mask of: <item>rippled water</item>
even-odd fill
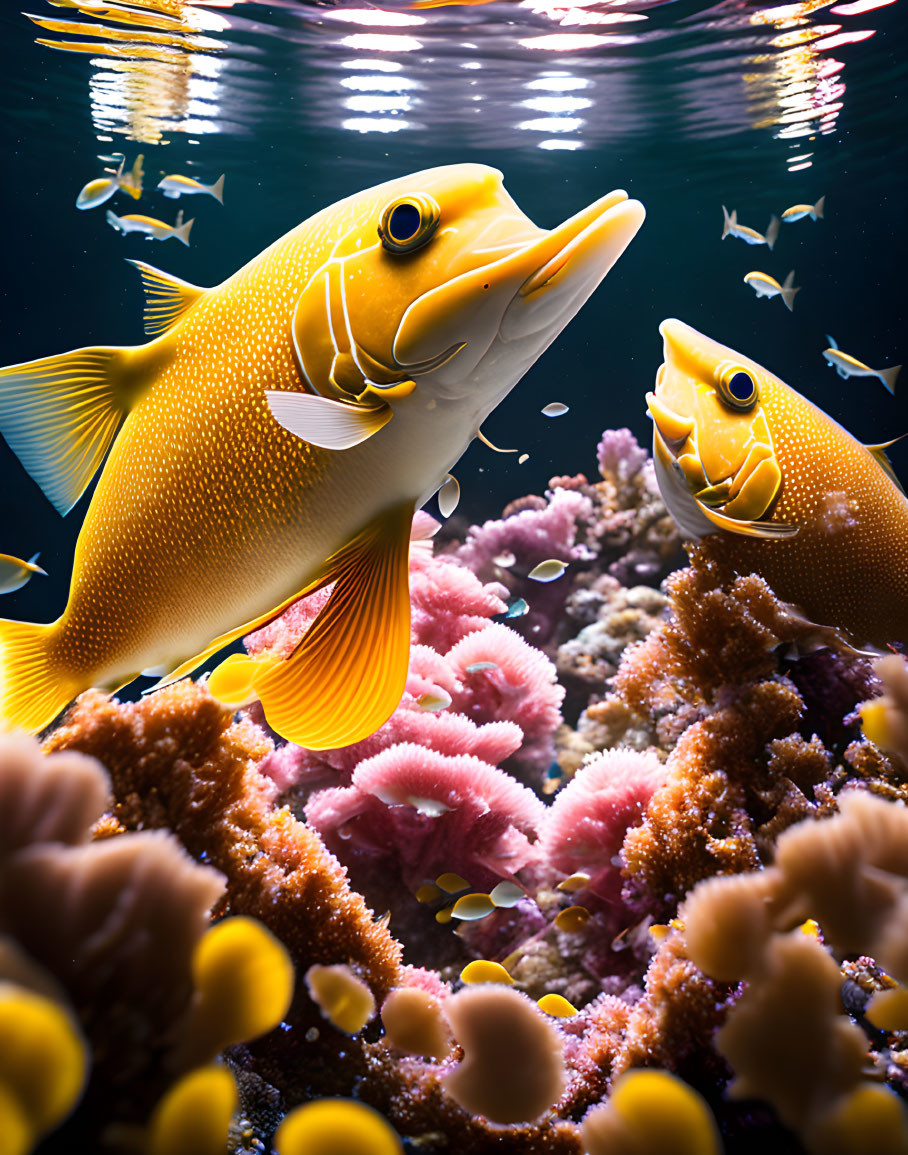
[[[642,400],[661,358],[657,322],[674,313],[766,364],[869,442],[882,440],[908,429],[908,408],[872,381],[841,382],[821,361],[827,331],[869,364],[907,360],[904,278],[908,143],[904,5],[891,0],[765,4],[732,0],[709,7],[686,0],[505,0],[462,4],[245,2],[241,0],[33,0],[28,17],[5,4],[0,15],[4,94],[0,128],[7,259],[0,294],[0,355],[5,364],[89,343],[139,343],[141,302],[135,275],[119,258],[140,256],[196,283],[214,284],[314,210],[348,193],[400,173],[460,159],[498,164],[513,195],[539,224],[552,225],[612,187],[626,187],[648,206],[648,223],[596,296],[492,419],[489,433],[526,447],[531,459],[523,468],[475,446],[460,469],[466,515],[491,516],[509,497],[544,486],[550,474],[590,469],[597,429],[629,423],[643,441],[649,436]],[[152,191],[161,172],[183,171],[208,181],[227,172],[225,205],[194,197],[192,249],[115,234],[100,211],[76,213],[75,195],[119,151],[145,156],[147,190],[138,210],[171,220],[176,206]],[[26,556],[41,548],[53,578],[5,600],[3,612],[44,617],[60,607],[82,505],[62,523],[3,446],[0,469],[6,519],[0,549]],[[774,253],[720,238],[723,202],[758,230],[788,205],[826,193],[827,220],[786,226]],[[741,278],[755,267],[782,279],[793,266],[803,287],[793,316],[776,300],[757,300]],[[555,423],[538,416],[543,403],[569,402],[572,412]],[[897,446],[895,459],[904,474],[908,453]]]

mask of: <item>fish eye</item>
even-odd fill
[[[721,366],[717,376],[719,391],[724,401],[731,407],[740,411],[746,411],[752,408],[757,400],[757,385],[752,375],[742,367],[733,364]]]
[[[419,249],[429,241],[437,228],[440,215],[439,205],[430,197],[425,195],[398,197],[384,208],[378,228],[378,232],[382,245],[387,251],[398,254],[408,253]]]

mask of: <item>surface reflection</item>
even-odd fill
[[[813,0],[769,6],[734,0],[679,15],[667,0],[497,0],[488,3],[394,0],[371,7],[359,2],[324,7],[292,0],[266,5],[246,0],[109,0],[53,0],[56,14],[32,14],[40,45],[89,57],[88,95],[96,134],[162,143],[176,134],[245,133],[276,125],[320,130],[370,134],[402,133],[416,140],[444,131],[453,146],[571,150],[599,147],[668,123],[675,138],[701,140],[759,131],[779,141],[779,168],[792,173],[811,166],[819,139],[832,135],[847,102],[846,63],[875,32],[873,13],[897,0]],[[299,96],[289,106],[284,94],[289,87]]]

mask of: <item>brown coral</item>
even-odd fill
[[[84,693],[48,740],[47,750],[77,750],[100,757],[110,772],[115,802],[114,813],[127,829],[166,826],[174,832],[193,856],[216,867],[227,877],[223,911],[257,917],[286,944],[300,976],[313,964],[349,963],[381,1000],[400,980],[400,948],[383,923],[375,921],[363,899],[349,888],[343,870],[316,835],[285,809],[273,809],[274,785],[258,773],[255,765],[272,749],[270,741],[251,722],[233,723],[231,712],[214,701],[203,687],[186,680],[134,704],[120,704],[95,691]],[[287,1020],[297,1029],[251,1046],[262,1073],[294,1102],[315,1093],[343,1093],[361,1057],[360,1047],[338,1032],[319,1030],[316,1039],[306,1039],[307,1027],[324,1028],[322,1017],[303,989],[298,991]],[[334,1061],[342,1050],[346,1059]]]
[[[783,1122],[794,1129],[818,1155],[829,1150],[829,1119],[840,1115],[861,1091],[868,1038],[844,1016],[842,1001],[843,976],[836,959],[848,953],[871,956],[902,982],[908,982],[908,809],[854,788],[840,795],[840,813],[827,821],[801,824],[780,836],[774,867],[734,878],[714,878],[696,887],[682,908],[687,951],[701,969],[723,979],[744,978],[748,983],[717,1036],[718,1050],[731,1062],[737,1077],[730,1092],[739,1097],[767,1099]],[[874,1104],[862,1136],[858,1127],[854,1143],[837,1143],[837,1151],[863,1152],[875,1126],[889,1127],[892,1121],[888,1101]],[[900,1111],[900,1147],[908,1143],[908,1115]],[[791,929],[809,917],[813,922]]]

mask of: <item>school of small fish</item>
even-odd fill
[[[780,223],[792,223],[806,219],[817,221],[825,219],[825,194],[813,204],[796,204],[783,211],[780,216],[773,215],[765,235],[738,223],[736,209],[730,213],[722,204],[723,220],[722,240],[729,236],[736,237],[751,245],[765,244],[772,250],[778,237]],[[876,377],[890,393],[894,393],[895,383],[901,369],[900,365],[879,369],[873,369],[857,358],[840,350],[835,341],[827,334],[828,347],[822,353],[823,358],[844,379],[852,377]],[[789,311],[793,313],[795,298],[801,287],[794,284],[795,273],[792,269],[782,283],[766,272],[754,270],[745,275],[742,280],[752,288],[758,298],[780,297]]]
[[[107,176],[93,179],[82,188],[76,200],[76,207],[81,210],[93,209],[107,202],[119,191],[127,192],[134,200],[139,200],[143,194],[144,156],[139,153],[130,171],[123,172],[127,157],[123,154],[117,154],[113,157],[100,159],[119,162],[118,169],[104,169]],[[106,223],[123,235],[139,233],[149,240],[177,239],[189,248],[189,236],[194,220],[185,221],[182,210],[178,211],[174,224],[143,214],[118,215],[108,208],[106,212]],[[188,195],[210,195],[223,205],[224,173],[210,186],[194,178],[180,174],[164,175],[156,187],[165,198],[174,199]]]

